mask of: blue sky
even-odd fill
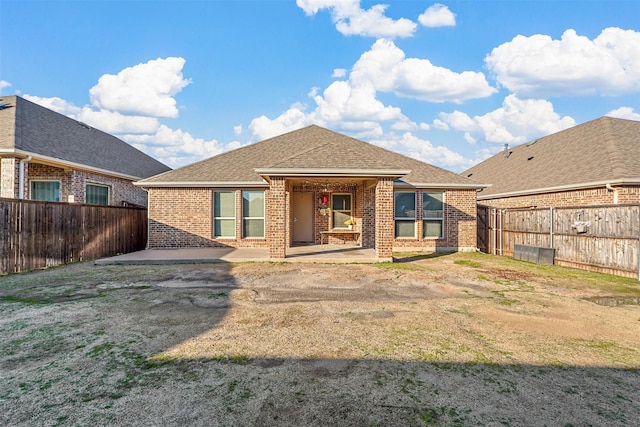
[[[509,144],[513,146],[605,115],[640,120],[640,1],[458,1],[440,2],[413,0],[379,2],[351,0],[122,1],[0,0],[0,94],[21,96],[113,134],[175,168],[232,149],[311,124],[317,124],[459,173]]]

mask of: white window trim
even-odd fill
[[[112,197],[112,193],[111,186],[108,185],[91,182],[86,182],[85,185],[84,192],[85,192],[84,196],[84,200],[88,205],[87,198],[87,188],[89,185],[97,187],[103,187],[107,188],[108,192],[107,193],[107,204],[101,206],[109,206],[111,203]]]
[[[417,206],[418,198],[417,200],[418,195],[416,191],[394,191],[394,239],[401,240],[405,239],[406,240],[413,240],[417,239]],[[404,193],[414,194],[414,218],[402,217],[395,217],[396,209],[395,203],[396,201],[396,194],[401,194]],[[414,233],[413,237],[403,236],[398,238],[395,234],[395,221],[412,221],[414,224]]]
[[[212,235],[213,239],[220,240],[235,240],[237,236],[236,235],[236,210],[237,203],[235,190],[214,190],[212,200],[213,204],[212,208],[213,224]],[[215,217],[215,193],[231,193],[233,196],[233,205],[234,217]],[[234,226],[234,231],[233,236],[215,236],[216,220],[233,220]]]
[[[445,219],[446,195],[444,191],[437,191],[424,190],[422,193],[422,228],[423,226],[422,235],[423,240],[435,240],[444,239],[445,229]],[[442,193],[442,218],[424,218],[424,194],[428,194],[431,193]],[[441,234],[439,237],[429,236],[425,236],[426,229],[425,224],[426,221],[440,221],[442,225],[441,228]]]
[[[331,210],[337,212],[348,213],[350,218],[353,219],[353,197],[352,193],[331,193]],[[351,209],[347,210],[337,209],[334,208],[333,199],[334,196],[345,196],[345,195],[349,196],[350,203]],[[330,217],[331,219],[331,229],[348,229],[348,225],[344,224],[337,226],[333,223],[333,213]]]
[[[33,199],[32,183],[37,182],[57,182],[59,185],[59,190],[60,192],[58,200],[55,202],[61,202],[62,198],[62,185],[61,180],[51,179],[30,179],[29,182],[29,200],[34,200],[39,201],[35,199]]]
[[[242,239],[251,240],[264,240],[266,237],[266,192],[263,190],[242,190],[242,198],[244,202],[244,192],[254,192],[263,194],[263,217],[248,217],[244,216],[244,205],[242,211],[242,222],[241,227]],[[254,220],[257,219],[263,219],[263,236],[261,237],[245,236],[245,229],[244,224],[245,220]]]

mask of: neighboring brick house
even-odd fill
[[[379,260],[392,260],[392,250],[433,250],[448,251],[476,249],[476,191],[485,186],[456,174],[314,125],[225,153],[191,165],[140,181],[136,185],[146,188],[149,194],[149,248],[184,247],[264,247],[270,249],[270,258],[285,259],[287,248],[297,244],[356,243],[376,249]],[[349,219],[356,223],[351,229]]]
[[[505,147],[504,151],[465,171],[462,176],[492,185],[478,193],[478,203],[497,208],[521,208],[640,203],[640,121],[603,117],[512,148]]]
[[[17,96],[0,96],[0,197],[65,202],[111,205],[147,205],[147,194],[143,189],[134,186],[132,182],[168,171],[170,168],[119,139],[113,136]]]

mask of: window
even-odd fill
[[[395,238],[416,238],[415,224],[416,218],[416,192],[396,192],[394,195],[394,208],[395,230]]]
[[[352,218],[351,194],[332,194],[332,228],[348,228],[348,225],[344,222]]]
[[[30,194],[31,200],[49,201],[53,201],[57,202],[60,201],[60,181],[37,181],[33,180],[30,184]]]
[[[235,191],[215,191],[214,194],[213,206],[214,216],[214,238],[235,238]]]
[[[443,236],[444,215],[443,204],[443,192],[422,192],[423,204],[423,238],[442,238]]]
[[[92,184],[87,184],[85,191],[85,203],[89,204],[100,205],[109,205],[109,188],[108,186]]]
[[[265,220],[264,216],[265,208],[265,195],[264,191],[243,191],[243,238],[264,238],[265,234]]]

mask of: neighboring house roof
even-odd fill
[[[386,176],[398,178],[410,185],[449,188],[481,188],[483,185],[454,173],[318,126],[313,125],[234,150],[142,181],[135,184],[145,187],[177,186],[235,186],[267,185],[265,178],[270,175],[290,176],[363,177]]]
[[[168,171],[170,168],[116,137],[17,96],[0,96],[0,155],[4,153],[33,156],[33,161],[42,161],[57,165],[89,170],[136,180]]]
[[[501,152],[462,173],[462,175],[492,185],[478,194],[478,200],[521,195],[542,193],[600,186],[608,184],[625,184],[640,185],[640,122],[636,121],[607,117],[603,117]]]

